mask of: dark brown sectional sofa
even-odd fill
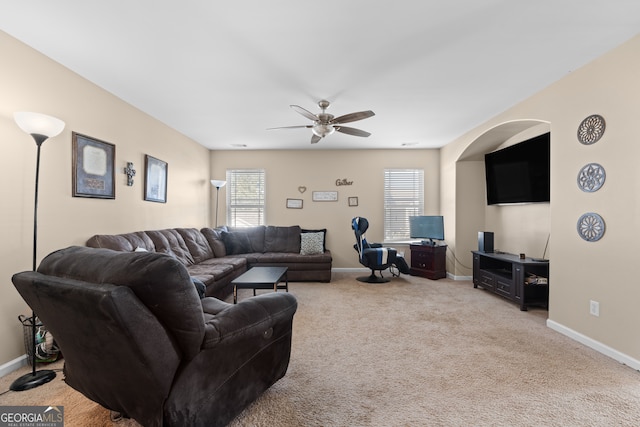
[[[203,282],[206,286],[206,295],[223,299],[232,293],[231,281],[253,266],[288,266],[288,281],[314,281],[329,282],[331,278],[332,257],[325,245],[326,230],[304,230],[297,226],[259,226],[247,228],[219,227],[214,229],[178,228],[135,232],[115,235],[94,235],[85,244],[90,247],[106,248],[118,251],[144,251],[166,253],[176,258],[184,265],[191,276]]]

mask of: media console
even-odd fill
[[[486,290],[502,296],[509,300],[519,304],[521,310],[526,311],[528,306],[536,305],[548,308],[549,279],[549,262],[536,260],[529,257],[522,259],[517,255],[504,253],[487,253],[473,250],[473,280],[474,288],[481,287]]]

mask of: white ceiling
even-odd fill
[[[640,29],[640,0],[328,0],[311,2],[300,0],[179,0],[40,0],[4,1],[0,10],[0,29],[15,37],[210,149],[286,149],[367,149],[440,147],[636,35]],[[311,146],[311,129],[265,130],[271,127],[310,124],[308,120],[288,107],[295,103],[317,114],[317,101],[324,98],[332,102],[328,112],[337,115],[372,109],[376,116],[349,125],[373,133],[365,138],[336,133]]]

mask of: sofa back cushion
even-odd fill
[[[155,246],[153,242],[146,233],[141,231],[142,232],[137,232],[115,235],[95,235],[86,242],[86,246],[97,248],[105,248],[118,251],[131,252],[139,248],[144,249],[151,252],[155,251]]]
[[[222,228],[204,228],[200,230],[203,235],[209,244],[212,250],[215,257],[218,258],[223,257],[227,255],[225,246],[224,242],[222,238],[222,231],[226,231],[226,227]]]
[[[195,262],[182,236],[174,229],[165,229],[161,230],[144,231],[154,243],[156,252],[169,254],[180,261],[186,266],[193,265]]]
[[[221,233],[225,248],[226,254],[228,255],[243,254],[248,253],[255,252],[252,247],[248,234],[243,232],[230,232],[222,231]]]
[[[264,252],[275,252],[298,253],[300,252],[300,240],[301,228],[298,226],[291,226],[287,227],[281,226],[267,226],[265,230],[265,235]]]
[[[256,226],[254,227],[227,227],[229,232],[236,232],[246,234],[251,245],[251,252],[256,252],[260,253],[265,252],[265,226]]]
[[[212,249],[204,235],[200,231],[195,228],[176,228],[175,230],[181,235],[195,263],[199,263],[207,259],[213,258],[214,254]]]
[[[45,257],[38,268],[38,272],[48,275],[100,284],[110,284],[130,287],[140,301],[152,312],[171,334],[186,359],[191,359],[199,352],[204,336],[204,316],[198,294],[184,265],[171,256],[150,252],[119,252],[107,249],[74,246],[51,253]]]

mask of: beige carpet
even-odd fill
[[[616,362],[545,327],[547,312],[539,308],[522,313],[517,306],[482,290],[473,288],[470,282],[456,282],[445,279],[436,281],[407,276],[396,278],[389,284],[369,284],[357,282],[354,274],[337,273],[331,283],[291,283],[290,290],[298,298],[299,308],[295,317],[292,356],[288,374],[231,423],[232,427],[257,426],[616,426],[640,426],[640,373]],[[66,426],[110,426],[109,413],[66,386],[60,373],[52,383],[27,392],[9,392],[0,396],[0,405],[64,405]],[[0,390],[5,391],[19,372],[0,379]],[[138,426],[127,419],[116,426]],[[252,291],[241,291],[240,298],[248,298]]]

